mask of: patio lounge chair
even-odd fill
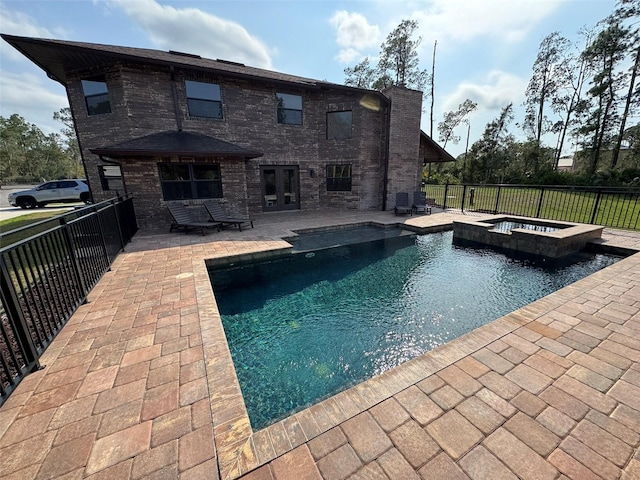
[[[409,194],[406,192],[396,192],[396,204],[394,208],[395,215],[404,214],[412,214],[412,208],[409,204]]]
[[[221,226],[220,223],[202,221],[194,218],[192,214],[185,205],[179,202],[166,202],[166,205],[172,217],[173,221],[170,228],[170,233],[174,230],[182,230],[186,233],[194,229],[200,229],[201,234],[204,235],[205,229],[215,228],[219,231]]]
[[[426,193],[421,191],[415,191],[413,194],[413,204],[412,208],[414,213],[421,212],[427,214],[432,214],[432,208],[427,201],[426,197]]]
[[[226,225],[238,226],[239,230],[242,231],[242,225],[248,223],[249,223],[253,229],[253,221],[248,218],[241,218],[229,217],[224,211],[221,204],[217,201],[213,200],[207,200],[203,203],[212,221],[220,224],[222,228]]]

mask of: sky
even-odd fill
[[[455,110],[467,97],[479,105],[470,118],[469,144],[480,138],[487,123],[498,116],[502,108],[513,102],[515,117],[510,129],[518,138],[524,134],[514,124],[523,120],[525,93],[540,42],[554,30],[572,41],[578,41],[578,31],[584,27],[592,27],[615,10],[614,0],[251,0],[0,0],[0,32],[15,35],[187,52],[214,59],[219,58],[295,75],[342,84],[345,80],[344,68],[354,66],[368,56],[374,64],[387,35],[403,20],[410,19],[418,22],[420,68],[431,71],[434,46],[436,41],[433,138],[438,139],[437,125],[445,112]],[[44,72],[4,41],[0,39],[0,115],[6,118],[16,113],[48,134],[61,131],[63,125],[53,119],[53,113],[68,105],[64,87],[46,76]],[[461,137],[458,144],[447,143],[447,150],[455,156],[464,152],[467,135],[466,126],[461,126],[454,133]],[[428,107],[420,125],[428,135],[432,129]]]

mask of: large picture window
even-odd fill
[[[217,84],[186,80],[185,83],[189,115],[198,117],[215,118],[222,119],[223,115],[220,88],[221,87]]]
[[[302,96],[280,93],[276,93],[277,105],[277,121],[281,124],[287,124],[302,125]]]
[[[192,164],[170,163],[160,163],[159,168],[160,178],[164,201],[189,199],[222,198],[222,184],[221,173],[219,164]]]
[[[351,138],[352,134],[352,111],[340,111],[336,112],[327,112],[327,139],[334,140],[343,140]]]
[[[107,84],[103,78],[85,79],[81,81],[88,115],[96,115],[100,114],[111,113],[110,103]]]
[[[351,191],[352,185],[352,168],[351,164],[347,164],[343,165],[327,165],[326,179],[327,191]]]

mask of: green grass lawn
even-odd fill
[[[40,212],[26,214],[8,219],[0,221],[0,234],[4,234],[0,240],[0,247],[14,243],[52,227],[49,222],[41,227],[35,227],[26,231],[14,234],[6,233],[13,230],[39,222],[66,213],[63,211],[38,211]]]

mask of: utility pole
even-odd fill
[[[468,128],[466,142],[465,152],[463,160],[463,177],[466,170],[466,164],[468,148],[469,143],[470,129],[470,123],[467,119]]]
[[[433,128],[434,120],[433,116],[434,106],[434,92],[435,70],[435,64],[436,52],[437,40],[435,40],[434,43],[433,56],[432,63],[431,86],[431,97],[430,120],[430,136],[433,140]]]

